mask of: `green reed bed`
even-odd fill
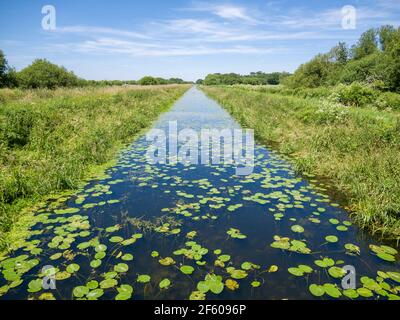
[[[143,129],[147,127],[178,98],[190,87],[185,85],[173,85],[169,86],[139,87],[118,87],[42,90],[0,90],[0,248],[3,248],[10,239],[10,232],[27,209],[48,195],[77,188],[83,180],[100,169],[116,156],[117,151],[121,149],[124,143],[130,142]]]
[[[325,99],[305,98],[262,92],[260,90],[242,87],[206,87],[201,88],[212,98],[220,103],[245,127],[254,129],[256,137],[260,142],[272,145],[284,154],[289,155],[297,170],[330,178],[332,185],[345,194],[349,210],[358,224],[374,233],[378,233],[389,239],[400,240],[400,116],[399,112],[379,110],[373,107],[358,108],[345,106]]]

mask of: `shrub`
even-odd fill
[[[333,91],[329,98],[330,101],[337,102],[349,106],[362,107],[371,104],[376,100],[378,96],[378,92],[367,86],[357,82],[355,82],[350,85],[346,86],[347,85],[338,85]]]
[[[347,119],[349,111],[348,112],[348,107],[346,107],[341,104],[326,100],[321,100],[321,104],[316,112],[316,119],[318,123],[325,124],[344,123]]]
[[[19,85],[24,88],[46,88],[53,89],[57,87],[66,87],[77,86],[79,82],[78,77],[72,72],[67,71],[64,67],[61,67],[51,63],[45,59],[36,59],[32,64],[21,71],[17,74],[18,80]]]
[[[395,110],[400,110],[400,95],[395,93],[389,92],[385,92],[380,94],[379,98],[377,99],[376,106],[380,109],[387,109],[389,108]]]

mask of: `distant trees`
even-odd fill
[[[248,75],[241,75],[234,73],[223,74],[219,73],[212,74],[208,74],[204,80],[197,80],[206,85],[225,85],[242,84],[261,85],[265,85],[269,84],[272,85],[279,84],[284,78],[289,76],[291,74],[284,72],[265,73],[260,71],[258,72],[253,72]]]
[[[2,50],[0,50],[0,88],[5,87],[12,87],[16,86],[16,73],[14,69],[10,67],[6,58]]]
[[[138,84],[147,86],[150,85],[156,85],[175,84],[181,84],[190,83],[178,78],[174,78],[166,79],[158,77],[157,78],[150,76],[145,76],[138,81]]]
[[[111,86],[134,85],[138,84],[143,85],[181,84],[190,83],[179,78],[164,79],[159,77],[157,78],[149,76],[144,77],[138,81],[132,80],[86,80],[78,77],[71,71],[69,71],[63,67],[52,63],[45,59],[35,59],[32,64],[28,66],[19,72],[16,72],[15,69],[9,66],[6,58],[2,50],[0,50],[0,88],[7,87],[20,87],[26,89],[46,88],[51,89],[59,87],[71,87],[94,86]]]
[[[37,59],[29,66],[20,71],[17,76],[19,85],[23,88],[44,88],[53,89],[57,87],[68,87],[77,86],[79,82],[79,78],[72,72],[68,71],[63,67],[58,66],[50,62],[45,59]]]
[[[400,29],[389,25],[376,29],[370,29],[363,33],[357,43],[349,49],[345,43],[341,42],[326,54],[319,54],[310,61],[302,65],[296,70],[294,74],[285,80],[285,84],[291,87],[305,87],[312,88],[322,86],[329,86],[341,83],[346,84],[357,82],[365,83],[382,90],[400,92]]]

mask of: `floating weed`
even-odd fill
[[[247,238],[247,236],[241,233],[239,229],[231,228],[227,231],[228,236],[229,234],[231,238],[239,239],[243,239]]]
[[[168,289],[170,287],[171,283],[172,282],[168,279],[162,279],[164,280],[160,281],[159,285],[160,289]]]
[[[327,237],[326,235],[325,240],[330,243],[335,243],[339,241],[337,240],[339,240],[337,236],[331,235],[328,236]]]
[[[71,264],[67,266],[66,271],[71,274],[75,273],[75,272],[79,271],[80,267],[78,264]]]
[[[230,275],[233,279],[243,279],[247,277],[248,275],[248,274],[245,270],[237,269],[233,268],[235,267],[228,267],[226,270]]]
[[[225,282],[225,286],[230,290],[234,291],[238,289],[239,289],[239,285],[238,282],[232,279],[227,279]]]
[[[186,258],[198,261],[202,259],[202,257],[208,253],[208,249],[204,248],[200,245],[193,241],[188,241],[190,242],[186,242],[186,248],[184,248],[177,250],[172,253],[175,255],[184,255]]]
[[[315,284],[311,284],[309,287],[309,290],[313,296],[320,297],[324,295],[325,293],[325,291],[324,286],[319,285]]]
[[[121,258],[122,260],[127,261],[132,261],[133,259],[133,255],[129,254],[124,254]]]
[[[291,228],[292,231],[296,233],[302,233],[304,232],[304,228],[302,226],[298,225],[293,225]]]
[[[200,291],[196,291],[192,292],[189,298],[189,300],[205,300],[206,297],[204,292]]]
[[[293,275],[296,276],[300,277],[306,275],[304,274],[308,274],[312,273],[313,269],[309,266],[305,265],[299,265],[298,267],[294,267],[288,268],[288,272]]]
[[[271,244],[271,247],[284,250],[305,254],[308,254],[312,251],[308,248],[306,243],[302,241],[298,240],[290,240],[290,238],[286,237],[281,237],[276,235],[274,238],[275,241]]]
[[[391,247],[383,245],[379,246],[375,245],[370,245],[369,248],[381,259],[390,262],[394,262],[396,261],[395,256],[398,252],[397,250]]]
[[[100,282],[100,285],[101,289],[109,289],[114,287],[118,285],[118,281],[116,279],[112,278],[108,278]]]
[[[118,294],[115,298],[115,300],[128,300],[132,297],[133,291],[133,287],[127,284],[124,284],[117,288]]]
[[[146,283],[150,282],[151,278],[149,275],[144,274],[142,275],[138,275],[137,280],[137,282],[142,283]]]
[[[329,276],[330,275],[335,278],[341,278],[345,276],[346,274],[345,270],[341,268],[336,266],[333,266],[328,269]]]
[[[181,272],[187,275],[191,275],[194,271],[194,268],[192,266],[184,265],[185,266],[181,266],[180,269]]]
[[[279,267],[275,265],[271,265],[268,270],[268,273],[274,273],[278,271]]]
[[[176,263],[174,259],[170,257],[166,257],[166,258],[161,259],[160,258],[159,263],[164,266],[168,266],[172,265]]]
[[[129,270],[129,266],[127,264],[123,263],[118,263],[118,264],[114,266],[114,271],[120,273],[125,273]]]
[[[321,260],[315,260],[314,263],[318,266],[322,268],[326,268],[329,267],[334,266],[335,263],[333,259],[329,258],[326,257]]]
[[[222,281],[222,277],[214,274],[207,274],[204,281],[202,281],[198,282],[197,287],[198,291],[203,292],[204,294],[208,292],[209,291],[215,294],[220,294],[224,289],[224,285]]]
[[[348,244],[344,244],[346,245],[344,246],[347,251],[346,250],[346,254],[356,255],[360,255],[360,248],[356,245],[350,243],[346,243]]]

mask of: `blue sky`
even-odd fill
[[[266,0],[228,1],[189,1],[171,0],[155,1],[115,0],[111,1],[99,0],[49,0],[45,1],[29,0],[0,0],[0,47],[6,54],[10,64],[21,70],[36,58],[46,58],[71,70],[80,76],[89,79],[137,79],[145,75],[167,77],[179,77],[189,80],[195,80],[213,72],[227,72],[248,73],[252,71],[294,71],[298,66],[318,53],[327,51],[339,41],[353,44],[362,32],[369,28],[387,24],[400,25],[400,0],[353,1],[305,0],[270,1]],[[53,5],[56,10],[56,30],[42,30],[43,5]],[[354,6],[357,12],[355,29],[343,29],[341,24],[343,16],[341,9],[346,5]]]

